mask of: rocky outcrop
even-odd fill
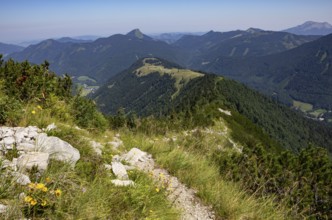
[[[26,153],[21,155],[17,160],[17,166],[19,169],[20,170],[27,169],[29,170],[36,166],[39,171],[45,171],[47,168],[49,161],[49,156],[51,156],[47,153],[41,152],[28,152]]]
[[[0,160],[2,161],[0,169],[5,169],[14,179],[18,184],[25,185],[30,183],[30,179],[24,172],[33,168],[34,166],[40,173],[46,170],[51,159],[67,162],[74,166],[80,157],[79,151],[68,143],[56,137],[50,137],[40,129],[33,126],[27,127],[0,127]],[[53,124],[48,126],[46,130],[51,130],[57,127]],[[11,154],[11,160],[6,159],[7,153]]]
[[[44,133],[40,133],[42,134],[39,134],[35,137],[36,141],[36,149],[38,152],[42,152],[47,153],[50,155],[50,159],[53,159],[70,163],[71,165],[75,165],[78,160],[79,160],[80,156],[80,154],[78,150],[70,145],[70,144],[62,140],[57,137],[49,137]]]

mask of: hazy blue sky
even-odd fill
[[[189,32],[216,30],[214,31],[227,31],[237,29],[246,29],[250,27],[273,30],[279,30],[300,24],[308,20],[332,22],[332,0],[204,0],[78,0],[0,0],[0,42],[17,42],[35,39],[42,39],[54,37],[85,35],[94,35],[107,36],[117,33],[125,33],[135,28],[140,28],[143,33],[174,32]]]

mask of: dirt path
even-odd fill
[[[156,184],[159,188],[156,190],[166,190],[168,193],[168,199],[174,206],[182,211],[181,220],[211,220],[216,218],[210,207],[208,207],[202,204],[195,194],[195,191],[187,187],[183,184],[175,177],[169,174],[167,171],[168,170],[156,168],[155,163],[151,155],[136,148],[132,148],[128,153],[121,156],[121,159],[126,161],[131,165],[142,171],[147,173],[155,180]]]

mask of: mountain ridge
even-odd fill
[[[25,49],[24,48],[24,47],[17,45],[12,44],[8,44],[2,43],[0,41],[0,54],[4,54],[2,55],[6,56],[10,54],[15,52],[19,52]]]
[[[329,103],[332,103],[331,91],[330,86],[332,82],[332,70],[330,67],[332,63],[331,57],[332,47],[332,33],[316,40],[287,51],[262,57],[249,57],[245,59],[230,59],[226,57],[220,57],[220,59],[204,65],[198,65],[194,67],[195,69],[222,74],[245,83],[250,86],[259,90],[270,96],[274,93],[281,93],[278,99],[291,105],[292,98],[298,100],[311,103],[317,107],[330,108]],[[313,94],[321,94],[315,97]]]
[[[51,51],[43,50],[43,45],[47,44],[48,41],[44,41],[39,44],[30,46],[30,47],[21,53],[14,53],[10,55],[13,59],[22,61],[27,59],[34,63],[42,63],[46,58],[52,65],[49,67],[56,72],[62,74],[69,72],[74,76],[87,76],[95,79],[101,83],[111,76],[126,68],[140,58],[148,56],[161,56],[170,60],[176,61],[179,54],[175,47],[171,46],[164,42],[156,41],[145,35],[140,35],[141,32],[137,29],[136,29],[126,34],[128,35],[117,34],[104,38],[100,38],[90,43],[76,44],[63,43],[59,44],[57,48],[52,48]],[[138,38],[135,34],[138,34]]]
[[[129,114],[136,114],[139,116],[147,116],[152,115],[159,116],[171,114],[173,112],[200,115],[204,120],[198,119],[197,123],[204,123],[201,125],[207,125],[213,122],[215,115],[220,114],[217,108],[231,109],[245,115],[254,123],[263,127],[263,130],[276,140],[280,141],[285,147],[296,151],[302,147],[307,145],[310,138],[320,146],[324,146],[332,151],[328,144],[320,138],[316,139],[316,136],[325,135],[332,137],[332,129],[326,128],[317,122],[306,119],[301,115],[289,109],[285,106],[280,106],[274,101],[236,82],[217,75],[211,74],[192,72],[184,72],[187,74],[196,74],[187,81],[181,79],[182,84],[180,89],[177,88],[176,81],[171,75],[179,74],[182,69],[165,60],[153,58],[153,62],[159,65],[165,65],[164,68],[174,72],[171,74],[161,74],[157,71],[151,71],[149,74],[137,75],[140,69],[146,65],[146,59],[152,58],[146,58],[138,61],[129,68],[113,77],[103,86],[90,96],[95,100],[101,111],[107,114],[116,114],[121,107]],[[292,126],[285,125],[292,122]],[[301,129],[306,132],[300,132]]]
[[[256,33],[251,33],[244,31],[233,31],[224,33],[211,31],[201,36],[184,36],[171,45],[164,42],[155,40],[144,34],[138,29],[134,29],[125,35],[117,34],[104,38],[100,38],[92,42],[88,42],[83,44],[75,43],[70,44],[66,43],[59,45],[57,48],[51,47],[47,51],[42,45],[46,44],[44,41],[36,45],[31,45],[26,49],[19,53],[14,53],[9,56],[18,61],[28,60],[34,63],[41,63],[46,59],[52,64],[50,68],[59,74],[70,73],[74,76],[87,76],[96,79],[100,82],[103,82],[113,75],[125,69],[138,59],[143,57],[150,56],[160,57],[178,63],[183,66],[191,67],[193,63],[200,62],[206,57],[213,58],[220,53],[230,56],[252,56],[263,55],[267,53],[276,53],[315,39],[315,37],[302,37],[290,35],[289,39],[282,40],[288,34],[280,34],[276,32],[259,32],[271,37],[271,42],[260,40],[261,36]],[[254,50],[250,48],[247,49],[249,41],[255,41],[253,45]],[[273,40],[278,40],[278,47],[274,46]],[[248,40],[248,43],[243,44],[244,40]],[[239,35],[239,38],[230,39]],[[239,48],[233,51],[234,46]],[[264,42],[265,46],[258,42]],[[241,39],[240,34],[244,35]]]
[[[283,30],[285,32],[287,32],[299,35],[327,35],[332,33],[332,25],[327,22],[320,22],[308,21],[300,25]]]

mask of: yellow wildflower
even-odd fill
[[[60,189],[56,189],[58,190],[55,190],[55,195],[57,196],[61,196],[62,192]]]
[[[45,179],[46,183],[50,183],[51,182],[51,178],[48,177]]]
[[[33,199],[30,201],[31,206],[32,205],[33,206],[37,204],[37,201]]]
[[[40,110],[42,110],[42,107],[39,105],[36,107]]]
[[[37,112],[34,110],[32,110],[31,113],[34,114]]]
[[[26,196],[24,199],[24,201],[27,203],[29,203],[34,199],[30,196]]]
[[[47,205],[47,204],[46,200],[43,200],[41,204],[42,207],[43,205],[43,207]]]
[[[149,210],[150,213],[153,213],[153,210]]]
[[[157,193],[158,192],[161,190],[158,188],[155,189]]]
[[[165,177],[163,173],[160,173],[159,176],[160,179],[164,179]]]
[[[30,183],[29,182],[28,187],[32,189],[36,187],[36,184],[34,183]]]
[[[49,189],[45,186],[41,189],[43,192],[47,192],[48,190]]]
[[[46,186],[42,183],[38,183],[36,186],[36,189],[41,189],[41,190]]]

